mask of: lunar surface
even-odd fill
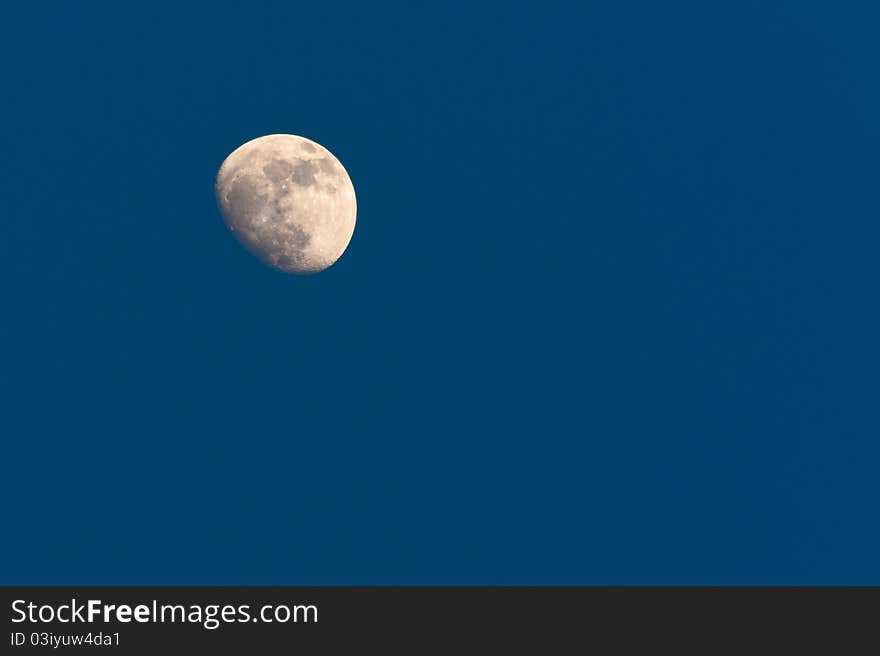
[[[352,182],[340,162],[324,147],[308,139],[293,135],[277,134],[257,138],[239,147],[226,158],[217,175],[215,190],[220,210],[230,230],[249,251],[271,266],[288,273],[307,274],[324,270],[338,260],[350,242],[354,230],[356,217],[356,199]]]

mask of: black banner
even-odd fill
[[[4,653],[21,654],[51,650],[87,650],[120,654],[139,653],[338,653],[355,648],[364,653],[419,653],[440,648],[458,653],[497,653],[502,649],[519,653],[588,653],[600,647],[628,653],[646,653],[689,645],[713,650],[731,646],[750,647],[759,651],[809,644],[813,649],[821,637],[837,646],[849,642],[859,650],[876,651],[880,609],[880,588],[558,587],[0,587],[5,617]]]

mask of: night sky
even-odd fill
[[[19,4],[6,9],[0,33],[3,115],[0,358],[1,507],[0,582],[25,584],[636,583],[880,583],[878,365],[880,245],[880,9],[874,2],[627,2],[580,3],[212,3]],[[214,177],[225,156],[251,138],[274,133],[301,134],[326,146],[344,164],[357,189],[358,221],[352,243],[337,265],[309,278],[281,274],[249,255],[226,229],[214,201]]]

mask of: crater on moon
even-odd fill
[[[269,265],[285,272],[303,274],[318,272],[332,265],[342,254],[348,245],[354,231],[356,216],[356,200],[353,186],[345,169],[331,153],[318,144],[300,136],[279,134],[261,137],[245,143],[226,158],[217,175],[215,190],[221,212],[230,230],[247,249]]]

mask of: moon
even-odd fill
[[[222,215],[229,229],[246,249],[268,265],[287,273],[310,274],[324,270],[336,262],[346,249],[352,237],[356,219],[356,199],[353,185],[346,170],[333,154],[319,144],[304,137],[286,134],[274,134],[252,139],[235,150],[223,162],[216,177],[215,192]]]

